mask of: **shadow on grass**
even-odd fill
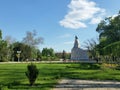
[[[81,63],[79,64],[75,65],[77,64],[71,64],[71,66],[66,66],[66,68],[81,69],[88,70],[97,70],[101,68],[100,65],[101,64],[97,64],[85,63]]]
[[[26,84],[12,85],[7,87],[10,89],[16,89],[14,90],[19,89],[19,90],[22,89],[26,89],[24,90],[29,89],[36,90],[40,89],[38,90],[46,90],[47,87],[49,89],[54,87],[54,85],[58,84],[56,83],[45,83],[43,84],[35,84],[32,86],[28,85],[30,84]]]

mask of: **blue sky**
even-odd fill
[[[95,30],[100,20],[105,18],[105,17],[117,14],[120,9],[120,0],[0,0],[0,30],[1,28],[3,34],[3,38],[8,35],[14,38],[18,41],[21,41],[26,34],[26,31],[31,31],[36,30],[38,34],[36,35],[43,37],[44,39],[44,43],[43,45],[39,45],[40,50],[45,47],[52,48],[56,51],[61,51],[66,50],[64,51],[70,52],[71,48],[73,47],[73,43],[75,35],[77,35],[79,39],[80,43],[81,48],[82,47],[84,46],[84,42],[92,38],[97,38],[98,34]]]

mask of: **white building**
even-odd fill
[[[77,60],[84,61],[85,59],[85,61],[89,60],[89,59],[88,55],[87,50],[84,50],[80,48],[79,41],[77,36],[75,36],[74,46],[73,47],[71,51],[71,60]]]

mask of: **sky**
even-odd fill
[[[5,36],[10,36],[18,41],[22,41],[22,40],[25,36],[27,31],[31,31],[36,30],[38,38],[39,36],[44,38],[44,44],[37,45],[39,46],[37,47],[41,50],[44,48],[52,48],[57,52],[62,52],[64,49],[66,52],[70,52],[74,44],[74,37],[77,36],[79,40],[81,49],[82,48],[84,48],[85,43],[87,40],[94,39],[98,38],[98,33],[96,32],[96,28],[98,24],[102,19],[103,21],[105,17],[111,16],[117,14],[120,9],[120,0],[0,0],[0,29],[2,30],[3,38],[7,37]]]

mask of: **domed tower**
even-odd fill
[[[85,50],[80,49],[80,46],[79,41],[77,36],[75,36],[74,46],[73,47],[71,51],[71,60],[83,60],[88,59],[87,51]]]

